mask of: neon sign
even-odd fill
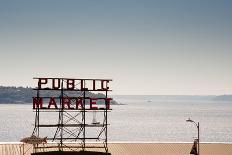
[[[86,92],[97,91],[105,91],[103,92],[111,91],[109,87],[109,82],[113,80],[107,79],[79,79],[59,78],[33,78],[38,80],[38,87],[34,89],[40,91],[40,90],[53,91],[60,91],[60,95],[54,96],[42,96],[41,94],[37,94],[37,96],[33,98],[33,109],[57,109],[80,110],[87,109],[89,110],[106,109],[110,109],[110,102],[113,98],[103,97],[93,97],[86,95]],[[79,93],[80,94],[73,95],[73,93],[70,97],[69,93],[74,91]],[[84,96],[83,94],[84,91]]]

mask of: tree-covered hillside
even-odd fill
[[[21,87],[10,87],[0,86],[0,103],[32,103],[32,97],[34,97],[36,96],[36,92],[33,88],[25,87],[27,88]],[[52,97],[59,96],[60,92],[61,91],[55,91],[43,90],[40,95],[43,96]],[[101,93],[95,94],[90,92],[86,92],[86,96],[94,98],[104,98],[105,96],[105,95]],[[68,91],[70,92],[65,92],[67,96],[74,97],[80,95],[73,91]],[[117,104],[117,102],[113,100],[112,102],[111,100],[111,104]]]

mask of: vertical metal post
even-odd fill
[[[33,135],[37,136],[38,138],[39,136],[39,126],[40,128],[39,123],[39,105],[37,105],[36,110],[35,123],[34,132],[33,130]],[[38,144],[36,145],[33,145],[33,152],[36,151],[36,146],[38,147]],[[37,90],[37,99],[39,96],[39,90]]]
[[[108,120],[107,116],[108,108],[107,110],[108,106],[108,105],[107,101],[108,103],[107,98],[108,94],[106,89],[106,94],[105,105],[106,119],[105,117],[106,121],[106,127],[105,135],[106,141],[105,139],[106,147],[106,151],[108,154],[108,146],[107,141],[108,143],[108,136],[107,138],[108,133],[107,135],[108,130],[107,132],[108,125],[107,124],[108,124]]]
[[[200,130],[199,122],[197,123],[189,118],[190,119],[186,120],[186,122],[190,122],[195,124],[197,128],[197,135],[198,133],[197,138],[197,149],[196,152],[197,150],[197,155],[201,154],[200,153],[200,132],[199,128]]]
[[[86,108],[85,110],[86,106],[85,100],[86,96],[85,91],[84,89],[84,95],[83,93],[84,99],[83,98],[84,110],[84,116],[83,114],[84,118],[84,122],[83,127],[84,125],[83,132],[83,144],[84,142],[83,146],[84,144],[83,150],[85,150],[85,142],[86,138],[85,140],[86,136],[86,132],[85,134],[86,130],[85,131],[86,123]],[[84,82],[85,84],[85,81]]]
[[[39,105],[38,105],[36,110],[37,116],[37,135],[39,138]],[[40,93],[38,89],[37,92],[37,97],[40,97]]]
[[[199,127],[200,129],[199,125],[199,121],[197,125],[198,133],[198,155],[200,155],[200,134]]]
[[[63,150],[63,109],[64,111],[63,107],[64,109],[63,104],[63,94],[64,96],[63,92],[64,94],[63,89],[63,83],[64,79],[62,79],[61,88],[60,103],[60,127],[61,131],[60,129],[60,135],[61,139],[60,140],[61,150]]]

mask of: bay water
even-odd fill
[[[190,118],[195,121],[200,123],[200,142],[219,142],[232,143],[232,102],[224,101],[217,101],[207,97],[203,98],[187,98],[183,97],[181,98],[162,96],[113,96],[114,99],[124,105],[111,105],[112,110],[108,115],[108,123],[110,124],[108,128],[108,140],[114,142],[192,142],[197,136],[197,129],[194,123],[186,122],[186,119]],[[22,138],[30,136],[33,132],[35,115],[32,108],[32,104],[0,104],[0,142],[18,142]],[[58,117],[58,113],[44,113],[44,123],[57,123]],[[46,136],[53,137],[55,130],[41,131],[41,136]],[[103,117],[97,114],[96,118],[100,121]],[[91,121],[92,113],[89,117],[89,122]]]

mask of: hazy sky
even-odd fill
[[[189,94],[194,95],[217,94],[232,94],[232,0],[162,0],[158,1],[152,0],[130,0],[81,0],[14,0],[4,1],[0,0],[0,85],[9,86],[35,86],[36,82],[32,77],[64,77],[87,78],[110,78],[114,80],[111,85],[114,94]]]

